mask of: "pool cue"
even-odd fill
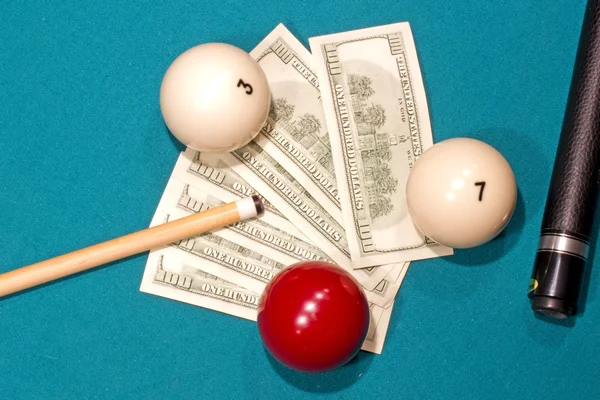
[[[590,246],[590,236],[596,207],[600,148],[600,6],[599,0],[589,0],[586,7],[575,61],[571,84],[541,227],[540,238],[532,272],[528,294],[533,312],[557,319],[564,319],[576,314]]]
[[[264,212],[264,206],[260,197],[253,196],[219,206],[159,225],[98,244],[60,256],[11,271],[0,275],[0,298],[29,288],[103,265],[107,263],[172,243],[260,215]]]

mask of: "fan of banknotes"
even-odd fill
[[[406,207],[405,186],[412,164],[433,142],[425,93],[410,25],[406,22],[310,38],[311,53],[281,23],[249,53],[264,70],[272,93],[272,103],[268,121],[254,141],[230,154],[207,154],[188,149],[180,154],[152,221],[152,226],[258,193],[265,201],[265,212],[263,216],[150,251],[141,285],[141,291],[256,321],[258,301],[267,283],[287,266],[305,260],[320,260],[334,263],[351,272],[364,289],[371,311],[370,328],[362,350],[381,354],[396,296],[412,261],[452,254],[452,249],[438,245],[426,239],[414,228]]]

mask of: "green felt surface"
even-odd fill
[[[0,271],[6,271],[147,227],[181,147],[166,130],[159,111],[158,90],[165,69],[178,54],[196,44],[211,41],[228,42],[249,51],[281,21],[306,45],[311,36],[401,21],[411,23],[424,76],[435,141],[458,136],[480,138],[498,148],[512,164],[519,184],[519,201],[514,218],[504,234],[487,245],[446,258],[413,263],[397,298],[384,352],[377,356],[364,353],[344,368],[319,376],[296,374],[278,365],[264,352],[255,323],[139,292],[146,255],[136,256],[91,272],[0,300],[0,399],[227,399],[231,398],[450,399],[599,399],[600,313],[597,270],[592,269],[583,314],[568,324],[556,324],[533,317],[526,294],[585,5],[585,0],[542,0],[482,1],[470,0],[320,1],[308,3],[273,1],[115,1],[2,1],[0,12]],[[592,263],[599,258],[594,248]]]

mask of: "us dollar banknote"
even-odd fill
[[[226,202],[231,202],[254,195],[260,194],[237,174],[230,169],[224,170],[219,169],[200,161],[200,153],[188,148],[178,158],[172,174],[173,176],[190,183],[194,186],[202,190],[212,193],[220,199]],[[262,200],[266,210],[260,218],[287,231],[292,233],[298,237],[308,240],[302,232],[276,209],[268,200],[263,198]]]
[[[237,223],[193,237],[187,238],[169,245],[179,251],[179,257],[186,260],[189,265],[206,264],[206,271],[229,282],[257,292],[261,291],[271,279],[286,267],[297,262],[310,260],[332,262],[318,247],[264,221],[260,217]],[[172,176],[169,180],[161,198],[156,212],[151,222],[151,226],[155,226],[224,204],[225,202],[214,196],[192,186],[187,182]],[[392,283],[385,287],[386,292],[394,288]],[[378,296],[384,296],[384,293],[375,292]],[[381,297],[380,304],[385,300]]]
[[[216,311],[256,322],[259,302],[261,294],[252,291],[234,284],[205,271],[206,265],[191,265],[174,249],[166,247],[155,251],[149,255],[140,290],[145,293],[159,296]],[[362,346],[362,350],[378,354],[382,351],[387,334],[392,306],[385,308],[369,303],[370,322],[367,336]]]
[[[189,266],[197,267],[202,266],[203,270],[226,281],[253,291],[259,293],[263,290],[267,283],[288,265],[275,261],[273,251],[266,253],[255,251],[251,245],[242,245],[217,235],[212,232],[208,232],[199,236],[191,237],[169,244],[170,251]],[[185,215],[178,215],[177,210],[161,210],[156,212],[152,226],[176,220]]]
[[[188,265],[204,265],[205,271],[232,283],[256,292],[260,293],[271,280],[286,267],[301,261],[321,261],[332,262],[319,248],[286,231],[259,218],[243,221],[194,237],[184,239],[169,245],[179,250],[179,257],[185,260]],[[235,178],[222,169],[209,171],[209,164],[198,165],[199,158],[194,158],[197,162],[191,162],[182,154],[164,191],[150,226],[154,226],[223,204],[225,202],[214,195],[217,191],[203,190],[191,185],[190,181],[196,175],[190,175],[189,171],[206,171],[207,175],[218,180],[233,182]],[[385,275],[379,276],[377,284],[370,284],[374,276],[368,276],[365,271],[353,271],[353,275],[363,276],[368,285],[363,285],[368,300],[379,306],[385,306],[394,299],[400,285],[399,282],[385,280]],[[243,186],[253,191],[245,182]]]
[[[287,265],[302,261],[320,261],[333,262],[319,248],[288,231],[279,228],[263,220],[263,216],[235,223],[209,233],[248,248],[252,248],[259,253],[268,255],[278,262]],[[226,204],[225,202],[201,189],[195,187],[183,180],[172,178],[168,183],[159,204],[159,209],[170,211],[171,216],[177,218]]]
[[[275,28],[249,54],[254,57],[265,73],[274,99],[267,123],[253,141],[279,164],[285,166],[288,173],[305,188],[311,195],[339,224],[343,226],[340,202],[334,170],[331,150],[321,98],[319,83],[312,64],[312,56],[300,42],[282,23]],[[392,270],[394,278],[388,280],[394,283],[409,263],[397,263]],[[374,290],[378,282],[371,280],[365,289]]]
[[[144,272],[140,289],[143,292],[187,303],[249,320],[256,321],[256,315],[260,294],[248,290],[202,270],[188,265],[173,249],[165,248],[150,253],[147,262],[147,266]]]
[[[310,53],[302,45],[281,23],[250,53],[265,72],[274,101],[268,121],[255,140],[242,148],[219,157],[224,161],[291,221],[304,232],[338,264],[347,269],[351,269],[350,253],[342,220],[337,184],[334,176],[331,150],[320,95],[319,83],[313,70]],[[389,271],[396,263],[386,265],[368,266]]]
[[[273,249],[266,246],[256,247],[261,243],[251,236],[235,239],[234,235],[225,238],[222,232],[236,229],[232,227],[227,227],[216,232],[209,232],[197,237],[188,238],[172,245],[186,253],[186,259],[192,265],[207,263],[211,268],[208,272],[241,286],[260,293],[275,276],[291,263],[283,263],[276,260],[281,260],[281,249]],[[202,163],[203,169],[207,171],[212,167],[211,175],[219,175],[224,181],[228,176],[227,171],[228,167],[224,165],[219,166],[218,161],[220,156],[212,154],[189,154],[190,159],[185,156],[187,152],[183,154],[182,160],[188,160],[188,166],[183,162],[176,164],[173,181],[187,181],[183,167],[186,171],[198,169],[197,162]],[[401,282],[397,281],[391,282],[383,278],[393,269],[389,268],[386,274],[378,278],[378,283],[370,290],[365,290],[365,295],[369,301],[379,306],[386,306],[394,299],[399,289]],[[382,274],[376,269],[349,270],[363,288],[369,285],[375,273]],[[178,210],[169,208],[167,200],[161,200],[159,208],[167,212],[170,217],[179,216]],[[183,197],[185,202],[198,203],[198,199],[190,198],[189,194],[185,193],[174,197],[179,198]],[[168,195],[172,190],[167,189],[162,199],[174,198]],[[153,223],[162,223],[165,221],[156,217]],[[313,254],[317,253],[318,249],[313,249]],[[294,262],[304,261],[306,259],[299,259]],[[201,193],[203,198],[208,194]],[[176,204],[181,209],[181,203]],[[272,234],[277,233],[273,229]],[[363,281],[368,284],[364,286]],[[197,193],[201,192],[196,188]]]
[[[223,155],[202,153],[191,149],[188,149],[180,155],[172,175],[179,180],[188,182],[197,188],[203,190],[224,201],[228,202],[237,200],[251,194],[258,194],[264,197],[264,192],[256,188],[238,174],[222,159]],[[345,265],[364,288],[371,290],[375,288],[395,266],[394,264],[373,268],[363,268],[352,271],[349,267],[349,259],[345,258]],[[320,249],[335,263],[343,267],[343,259],[336,260],[331,255],[311,233],[307,232],[310,239],[306,239],[306,243],[312,243]],[[284,231],[289,230],[290,221],[287,219],[273,218],[269,221],[274,226]],[[244,192],[235,193],[230,189],[234,187],[244,187]],[[290,210],[277,209],[287,217],[290,217]],[[302,233],[293,233],[297,237],[303,237]],[[300,231],[293,223],[294,231]],[[222,188],[225,184],[226,189]]]
[[[310,38],[309,42],[319,80],[345,229],[353,267],[358,268],[395,262],[416,260],[453,254],[452,249],[438,245],[424,237],[414,226],[407,209],[405,191],[407,178],[415,161],[433,142],[427,102],[411,28],[407,22]]]
[[[324,112],[320,97],[319,82],[312,66],[312,57],[308,51],[283,24],[280,24],[250,52],[265,73],[273,99],[267,123],[253,141],[258,145],[289,172],[339,224],[343,225],[339,195],[333,165],[331,150]]]

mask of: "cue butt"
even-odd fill
[[[161,246],[169,244],[260,215],[265,209],[259,196],[254,196],[216,207],[182,218],[159,225],[53,258],[11,271],[0,275],[0,297],[5,296],[93,268]]]
[[[577,313],[590,249],[592,228],[597,205],[598,189],[598,174],[600,164],[600,0],[588,0],[582,25],[565,112],[541,226],[540,238],[532,272],[528,294],[533,312],[543,316],[561,319],[569,318]]]

